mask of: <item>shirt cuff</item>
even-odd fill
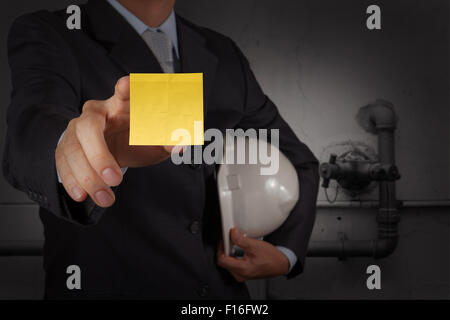
[[[62,181],[59,174],[58,170],[56,169],[57,176],[59,184],[60,183],[62,183]],[[58,141],[57,146],[58,146],[62,139],[65,133],[65,132],[64,130],[60,137]]]
[[[286,256],[289,262],[289,268],[288,273],[290,272],[295,265],[297,261],[297,257],[293,251],[285,247],[281,246],[276,246],[277,249]]]
[[[58,146],[63,137],[65,133],[65,130],[61,135],[58,141],[58,145],[57,143]],[[60,183],[62,183],[62,181],[59,174],[57,170],[56,169],[58,181]],[[128,167],[124,167],[126,168],[121,168],[122,174],[125,174],[126,170],[127,172]]]

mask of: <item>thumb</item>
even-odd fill
[[[230,238],[232,243],[240,247],[245,250],[248,249],[246,250],[252,249],[255,240],[251,238],[249,238],[242,233],[236,228],[232,228],[230,231]]]

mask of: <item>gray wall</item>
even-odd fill
[[[365,9],[373,1],[357,0],[239,0],[178,0],[177,9],[180,14],[199,24],[212,28],[233,38],[247,56],[264,90],[275,102],[300,139],[307,143],[321,161],[326,161],[330,150],[340,143],[348,141],[366,145],[376,151],[376,137],[364,131],[354,119],[359,108],[378,98],[390,100],[394,105],[399,118],[396,140],[397,163],[403,176],[398,183],[398,198],[404,201],[407,207],[401,209],[400,240],[398,248],[392,256],[378,261],[370,259],[350,259],[342,262],[334,258],[309,258],[303,275],[293,280],[273,279],[266,284],[271,298],[449,298],[449,172],[450,162],[448,55],[448,0],[417,1],[397,0],[375,2],[382,7],[382,31],[369,32],[365,27]],[[377,199],[376,190],[354,198],[341,192],[336,203],[343,208],[329,207],[321,190],[317,220],[313,235],[314,240],[337,239],[337,232],[344,232],[352,239],[367,239],[375,236],[375,209],[345,208],[347,200],[368,201]],[[42,235],[35,207],[22,195],[14,191],[0,177],[0,241],[41,239]],[[0,298],[39,298],[42,293],[42,271],[40,258],[0,258]],[[11,3],[2,3],[0,36],[3,43],[12,18],[22,12],[43,8],[61,7],[71,2],[53,0],[34,2],[18,0]],[[1,110],[0,143],[4,140],[4,116],[9,95],[9,77],[4,50],[0,53],[1,97],[5,104]],[[369,291],[365,286],[367,265],[379,264],[382,271],[382,291]],[[264,283],[252,281],[250,287],[254,297],[264,297]]]

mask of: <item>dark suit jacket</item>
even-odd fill
[[[219,268],[215,262],[216,247],[221,235],[217,191],[213,166],[175,165],[169,160],[158,165],[128,170],[121,185],[116,190],[116,203],[106,210],[86,204],[79,205],[70,200],[57,180],[54,153],[59,138],[71,118],[79,116],[84,102],[90,99],[105,99],[113,95],[115,81],[131,72],[161,72],[161,68],[147,46],[131,26],[105,1],[92,0],[82,7],[82,29],[70,31],[66,27],[66,11],[55,12],[41,11],[19,17],[12,26],[8,41],[9,60],[12,74],[13,92],[7,115],[8,128],[3,164],[4,174],[9,182],[39,204],[41,217],[45,231],[44,266],[46,273],[46,298],[248,298],[247,288],[233,279],[226,270]],[[298,256],[298,262],[288,277],[301,273],[314,218],[318,184],[317,161],[308,148],[300,142],[257,83],[246,59],[232,40],[211,30],[199,27],[177,16],[181,72],[204,72],[204,110],[205,128],[278,128],[280,132],[280,148],[296,167],[300,181],[300,200],[285,223],[265,239],[271,243],[289,248]],[[70,291],[66,286],[68,265],[78,265],[81,269],[82,289]]]

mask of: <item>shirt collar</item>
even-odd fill
[[[141,37],[146,30],[156,31],[158,29],[165,33],[172,43],[173,46],[178,57],[179,57],[178,48],[178,41],[177,34],[176,21],[175,14],[173,10],[169,16],[159,27],[155,28],[148,26],[138,18],[130,11],[121,4],[116,0],[107,0],[125,19],[136,31]]]

